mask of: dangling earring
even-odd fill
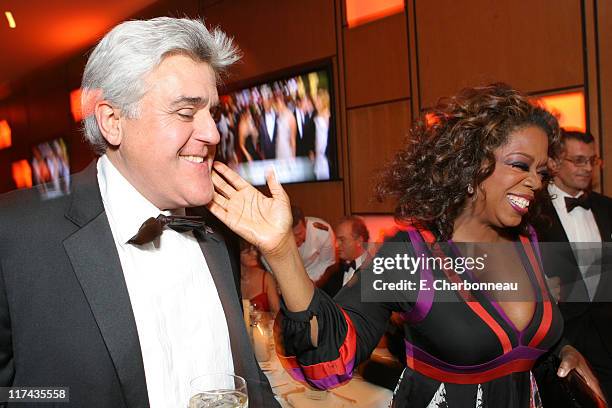
[[[468,195],[473,195],[474,193],[474,189],[471,183],[467,185],[467,191]]]

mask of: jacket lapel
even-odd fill
[[[609,214],[610,209],[607,204],[607,203],[601,200],[599,195],[593,193],[592,200],[591,199],[592,207],[592,211],[601,236],[603,242],[608,242],[612,241],[612,233]]]
[[[600,195],[593,193],[592,200],[592,211],[602,239],[602,259],[601,263],[602,267],[600,279],[594,299],[595,302],[608,302],[612,297],[612,270],[609,269],[612,264],[612,242],[612,235],[609,212],[610,210],[608,202],[603,200]]]
[[[229,257],[220,237],[215,233],[203,233],[197,232],[196,235],[204,255],[219,296],[227,321],[234,363],[236,374],[241,375],[245,374],[243,363],[240,354],[250,349],[250,343],[246,343],[248,338],[244,322],[242,310],[238,300],[238,294],[229,260]]]
[[[82,173],[74,177],[71,205],[65,216],[81,228],[74,234],[64,241],[64,247],[70,259],[76,276],[79,281],[101,333],[117,372],[127,406],[132,408],[149,406],[144,369],[138,335],[132,309],[119,258],[107,218],[102,203],[96,179],[96,166],[94,162]]]
[[[247,379],[249,394],[249,403],[256,407],[263,406],[262,395],[258,386],[263,382],[260,377],[258,364],[255,359],[249,337],[246,331],[241,305],[239,302],[238,291],[231,266],[229,255],[221,237],[216,233],[204,233],[198,231],[194,233],[200,244],[219,296],[225,315],[228,327],[234,366],[235,374]]]

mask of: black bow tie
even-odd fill
[[[201,216],[166,216],[161,214],[156,218],[152,217],[146,220],[141,226],[137,234],[128,241],[129,244],[142,245],[151,242],[161,235],[165,226],[179,232],[184,232],[194,230],[205,230],[210,233],[210,229],[206,225]]]
[[[349,268],[353,268],[353,270],[356,270],[356,264],[355,260],[353,260],[349,262],[344,262],[342,263],[343,271],[345,272],[347,272],[351,269]]]
[[[589,194],[583,194],[577,198],[571,197],[564,197],[566,208],[568,213],[572,211],[575,208],[579,206],[587,210],[591,209],[591,202]]]

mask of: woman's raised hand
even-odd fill
[[[292,218],[289,198],[271,170],[266,173],[266,181],[272,197],[267,197],[256,189],[223,163],[215,162],[213,166],[212,181],[215,189],[212,201],[208,205],[209,210],[232,230],[247,241],[256,246],[265,255],[275,255],[283,250],[290,240],[294,239],[292,231]]]

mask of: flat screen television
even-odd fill
[[[58,138],[50,141],[38,144],[32,148],[33,158],[31,162],[33,182],[37,187],[44,199],[54,198],[68,193],[70,188],[70,168],[66,144],[62,138]]]
[[[216,159],[225,163],[253,185],[264,185],[267,168],[273,168],[280,183],[289,183],[337,179],[337,144],[335,134],[335,121],[332,83],[329,66],[291,74],[231,90],[220,97],[220,105],[215,117],[221,139],[217,148]]]

